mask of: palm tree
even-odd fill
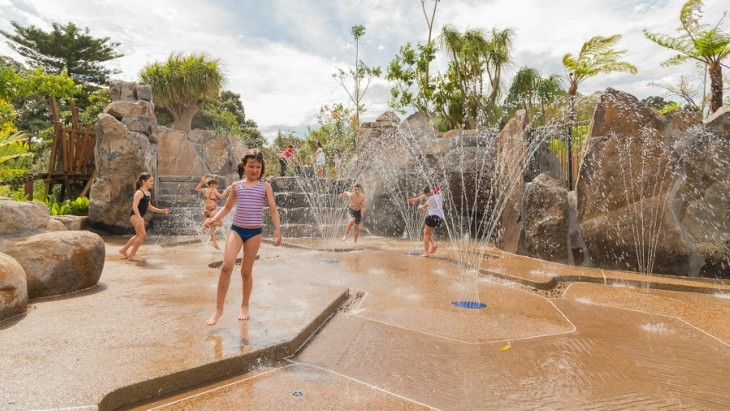
[[[206,56],[197,54],[185,55],[175,53],[170,55],[164,63],[156,62],[145,66],[139,74],[142,81],[152,86],[154,94],[154,100],[157,105],[168,110],[173,118],[173,128],[185,131],[190,131],[193,116],[201,110],[206,101],[217,98],[220,90],[227,80],[222,72],[219,60],[215,59],[210,59]]]
[[[569,122],[568,143],[568,167],[569,187],[572,191],[573,185],[572,140],[572,125],[574,121],[575,101],[579,85],[584,81],[601,73],[622,72],[637,73],[637,68],[633,65],[620,59],[628,51],[612,49],[621,38],[620,33],[609,37],[595,36],[583,44],[577,58],[570,53],[564,54],[563,63],[568,83]]]
[[[526,66],[520,69],[516,74],[510,87],[506,101],[511,107],[523,107],[527,110],[528,116],[532,116],[534,110],[533,105],[537,103],[540,107],[541,121],[544,124],[547,105],[553,102],[557,96],[564,92],[561,87],[561,77],[557,74],[553,74],[547,77],[543,77],[537,69]]]
[[[511,52],[514,36],[514,31],[509,28],[501,30],[493,28],[488,44],[486,56],[486,69],[490,80],[491,92],[487,99],[487,106],[489,109],[489,117],[488,119],[491,123],[496,112],[496,101],[502,89],[502,81],[501,77],[503,68],[512,64]]]
[[[650,40],[662,46],[680,53],[662,63],[666,66],[680,64],[690,59],[696,60],[706,65],[709,72],[711,85],[710,113],[714,112],[723,105],[723,89],[722,60],[730,55],[730,35],[720,30],[719,26],[726,14],[726,12],[714,28],[700,23],[703,4],[701,0],[689,0],[683,5],[680,15],[681,27],[679,31],[683,33],[677,38],[664,34],[652,33],[645,29],[644,34]]]
[[[498,30],[494,27],[489,35],[480,29],[470,29],[462,34],[453,26],[445,25],[440,36],[441,43],[451,59],[450,69],[454,71],[459,91],[460,106],[464,109],[464,123],[467,128],[476,128],[478,121],[479,113],[484,113],[488,122],[492,121],[496,112],[496,102],[502,88],[502,81],[501,77],[503,69],[511,63],[511,48],[514,35],[511,29]],[[485,72],[487,76],[487,85],[489,89],[489,95],[485,97]]]

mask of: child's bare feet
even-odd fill
[[[421,257],[425,257],[427,258],[431,256],[427,253],[424,253],[419,256]]]
[[[215,325],[222,314],[222,311],[220,311],[216,310],[212,316],[206,321],[206,324],[210,326]]]
[[[240,316],[239,314],[238,319],[239,320],[248,320],[249,318],[249,307],[247,306],[241,306]]]
[[[127,255],[126,250],[120,249],[119,252],[125,259],[129,258],[128,253]]]
[[[433,244],[430,250],[430,254],[432,254],[437,250],[438,246],[437,244]]]
[[[347,239],[346,235],[345,237],[344,235],[341,240],[341,241],[345,242]]]
[[[220,250],[220,248],[218,244],[216,243],[218,242],[212,241],[211,244],[215,249]]]

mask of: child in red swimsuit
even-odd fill
[[[195,190],[203,195],[205,206],[203,213],[205,219],[211,218],[215,215],[217,207],[217,200],[225,198],[229,191],[230,187],[225,189],[223,193],[218,192],[218,182],[214,179],[206,180],[204,175]],[[215,235],[215,227],[222,226],[222,222],[217,222],[214,227],[210,227],[211,244],[215,249],[220,249],[217,243]],[[207,188],[202,188],[203,184],[207,184]],[[204,233],[206,229],[205,225],[202,230]]]

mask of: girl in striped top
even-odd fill
[[[257,150],[251,150],[242,159],[238,166],[238,172],[241,180],[233,184],[230,188],[231,193],[225,205],[214,217],[206,219],[204,227],[212,227],[229,213],[235,204],[236,208],[230,232],[226,241],[223,261],[218,282],[216,306],[215,312],[207,321],[207,325],[215,325],[223,312],[223,307],[237,255],[243,246],[243,257],[241,265],[241,274],[243,281],[243,299],[238,320],[245,320],[249,319],[249,302],[253,286],[252,271],[254,262],[261,243],[262,235],[262,209],[267,203],[275,229],[274,238],[274,245],[278,247],[281,243],[280,221],[274,198],[273,191],[269,183],[263,182],[261,178],[265,171],[265,167],[263,153]]]

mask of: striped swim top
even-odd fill
[[[243,182],[237,182],[234,188],[237,200],[235,213],[233,219],[233,224],[242,227],[260,227],[263,225],[262,216],[262,211],[266,197],[264,186],[264,182],[259,182],[251,187],[246,187]]]

